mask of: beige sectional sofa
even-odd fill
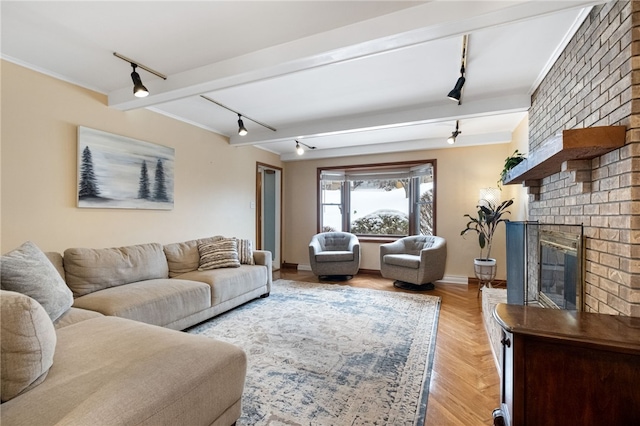
[[[271,256],[269,252],[254,251],[251,261],[238,267],[207,270],[198,270],[200,258],[197,245],[215,238],[161,246],[156,243],[109,249],[67,249],[64,254],[42,253],[32,242],[2,257],[1,327],[2,351],[2,384],[0,418],[2,425],[232,425],[240,416],[242,395],[246,370],[246,357],[242,349],[224,342],[176,331],[181,330],[260,296],[268,295],[271,287]]]
[[[114,248],[99,249],[73,248],[65,250],[64,257],[56,253],[47,253],[48,257],[64,277],[74,296],[74,307],[100,312],[105,315],[122,317],[177,330],[182,330],[249,301],[269,294],[272,282],[271,252],[256,250],[252,252],[253,264],[242,264],[238,267],[198,270],[200,259],[198,243],[213,241],[222,237],[213,237],[208,239],[194,240],[162,246],[156,243]]]

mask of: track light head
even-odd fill
[[[302,142],[297,141],[299,140],[295,140],[296,144],[296,153],[299,155],[303,155],[305,151],[303,147],[300,145],[302,145],[308,149],[311,150],[315,150],[316,148],[315,146],[311,146]]]
[[[459,131],[459,122],[460,121],[456,120],[456,127],[454,131],[452,132],[451,136],[447,139],[447,143],[451,145],[453,145],[456,141],[457,136],[463,132]]]
[[[448,97],[450,99],[454,101],[459,102],[461,97],[461,92],[465,82],[466,81],[464,75],[463,75],[458,78],[454,88],[449,92]]]
[[[132,69],[133,67],[133,72],[131,73],[131,77],[134,84],[133,92],[136,97],[146,97],[149,93],[145,86],[142,83],[140,75],[136,71],[137,64],[131,63]]]
[[[461,64],[460,71],[460,76],[457,81],[454,88],[448,93],[447,97],[452,100],[456,102],[460,105],[461,103],[462,89],[465,83],[466,79],[465,80],[466,63],[469,35],[463,35],[462,46]]]
[[[241,136],[243,136],[247,134],[248,132],[244,125],[242,119],[242,117],[239,113],[238,115],[238,128],[239,126],[238,134]]]

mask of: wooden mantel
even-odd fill
[[[538,148],[533,152],[529,153],[528,158],[523,161],[508,172],[502,184],[525,184],[525,186],[539,186],[538,180],[559,172],[563,170],[563,163],[574,160],[589,160],[623,146],[625,142],[626,126],[601,126],[577,129],[564,130],[559,134],[548,139]]]

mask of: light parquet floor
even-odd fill
[[[477,295],[477,287],[472,284],[467,286],[456,284],[437,284],[435,289],[424,293],[441,297],[441,304],[436,341],[436,348],[431,379],[425,426],[463,425],[467,426],[484,425],[492,425],[492,411],[499,406],[499,377],[481,315],[481,300]],[[406,291],[394,288],[392,281],[375,274],[360,274],[348,281],[331,283],[390,291]],[[299,281],[320,282],[311,272],[283,269],[274,273],[274,277]]]

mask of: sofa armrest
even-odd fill
[[[270,251],[262,250],[253,250],[253,255],[254,261],[256,265],[263,265],[268,266],[270,267],[272,263],[272,256]]]
[[[272,280],[273,280],[272,253],[266,250],[254,250],[253,253],[254,263],[257,265],[263,265],[267,267],[267,282],[268,292],[271,292]]]

